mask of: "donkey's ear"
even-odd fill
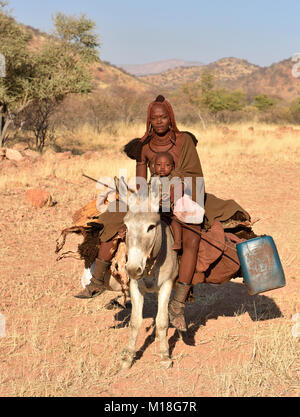
[[[119,178],[115,176],[114,179],[116,189],[116,193],[120,194],[119,193],[120,183]]]
[[[134,193],[137,191],[133,189],[129,187],[129,186],[126,182],[123,176],[121,176],[120,179],[121,183],[126,187],[129,192],[133,194]]]
[[[160,193],[161,182],[159,177],[152,177],[151,180],[151,185],[150,183],[151,191],[150,195],[151,199],[151,211],[157,212],[159,211]]]

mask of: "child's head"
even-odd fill
[[[157,154],[155,158],[154,165],[155,173],[161,177],[169,175],[174,168],[174,160],[171,154],[167,152],[161,152]]]

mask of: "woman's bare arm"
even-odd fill
[[[137,164],[136,167],[136,177],[141,177],[145,179],[147,182],[147,165],[145,164]],[[137,189],[139,189],[140,185],[140,184],[137,183]]]

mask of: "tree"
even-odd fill
[[[90,64],[99,59],[97,49],[99,45],[98,38],[93,32],[95,23],[84,15],[77,17],[64,15],[60,13],[54,17],[55,32],[53,36],[49,36],[46,42],[36,51],[30,49],[30,37],[27,32],[10,17],[0,11],[0,52],[5,56],[7,67],[6,77],[0,79],[0,116],[2,121],[0,131],[0,147],[7,138],[7,131],[9,126],[21,112],[26,115],[26,108],[39,109],[37,113],[43,116],[36,118],[31,130],[36,134],[43,132],[42,136],[36,136],[37,149],[42,150],[45,143],[45,129],[53,112],[58,104],[69,94],[85,94],[91,91],[93,86],[93,81]],[[37,129],[37,121],[40,120],[42,125]],[[30,131],[30,126],[27,122],[27,127]]]
[[[266,95],[267,94],[261,94],[263,95],[259,95],[254,98],[254,106],[260,111],[266,111],[268,110],[275,105],[275,101],[271,98]]]
[[[183,93],[188,97],[189,103],[196,107],[198,111],[198,116],[202,123],[204,128],[206,128],[206,123],[203,116],[207,109],[207,101],[209,96],[213,90],[214,86],[214,76],[208,71],[202,71],[200,82],[195,82],[185,83],[182,87]]]
[[[230,92],[224,89],[213,89],[210,93],[206,98],[206,104],[209,110],[214,114],[218,113],[218,112],[226,110],[234,112],[234,111],[241,110],[244,106],[244,98],[245,96],[243,92],[238,90]]]
[[[59,39],[61,44],[68,48],[72,46],[73,51],[78,55],[80,55],[83,60],[89,62],[93,62],[98,60],[98,55],[97,48],[100,46],[98,36],[93,31],[95,27],[95,23],[84,14],[78,17],[74,16],[68,16],[58,12],[53,19],[55,28],[54,35]]]
[[[54,130],[54,125],[51,118],[57,106],[57,101],[52,101],[48,99],[42,100],[34,101],[27,107],[23,116],[22,125],[24,130],[30,131],[34,134],[35,140],[35,148],[41,153],[49,136],[53,136]]]
[[[293,119],[296,123],[300,123],[300,97],[299,97],[291,103],[289,109]]]
[[[234,91],[230,92],[225,89],[215,88],[215,78],[210,72],[204,71],[201,76],[201,80],[197,83],[188,83],[183,86],[183,91],[189,98],[190,103],[194,105],[198,108],[200,118],[205,128],[205,123],[203,117],[203,113],[208,112],[213,115],[215,115],[219,112],[226,110],[234,112],[243,108],[245,104],[245,94],[241,91]]]
[[[31,90],[34,71],[34,63],[30,60],[27,48],[30,37],[10,16],[0,9],[0,53],[5,57],[5,77],[0,78],[0,146],[2,146],[7,136],[7,131],[14,118],[14,116],[25,108],[32,95]]]

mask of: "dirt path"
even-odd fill
[[[187,306],[186,313],[189,329],[188,335],[181,340],[173,328],[168,329],[169,343],[174,363],[172,370],[159,369],[158,348],[152,325],[156,307],[155,297],[146,297],[143,328],[138,340],[139,349],[136,362],[128,372],[118,370],[119,353],[127,342],[129,331],[127,327],[130,309],[107,311],[103,306],[114,296],[108,292],[93,300],[79,300],[72,296],[80,290],[80,279],[83,267],[82,262],[69,259],[56,262],[55,241],[61,229],[69,225],[72,213],[92,198],[96,191],[93,184],[83,181],[76,184],[56,179],[41,180],[40,185],[49,190],[58,204],[52,207],[35,210],[27,205],[23,188],[11,189],[1,193],[0,222],[1,253],[0,311],[6,317],[6,338],[0,338],[0,395],[25,396],[30,395],[78,396],[232,396],[255,395],[300,396],[299,369],[299,342],[291,336],[292,318],[300,301],[299,264],[299,186],[300,164],[279,161],[270,163],[265,160],[246,159],[204,166],[207,190],[223,198],[234,198],[255,218],[261,219],[254,227],[255,232],[273,235],[286,274],[287,286],[258,296],[249,296],[239,277],[223,286],[199,285],[195,288],[196,302]],[[79,240],[74,239],[68,248],[75,248]]]

